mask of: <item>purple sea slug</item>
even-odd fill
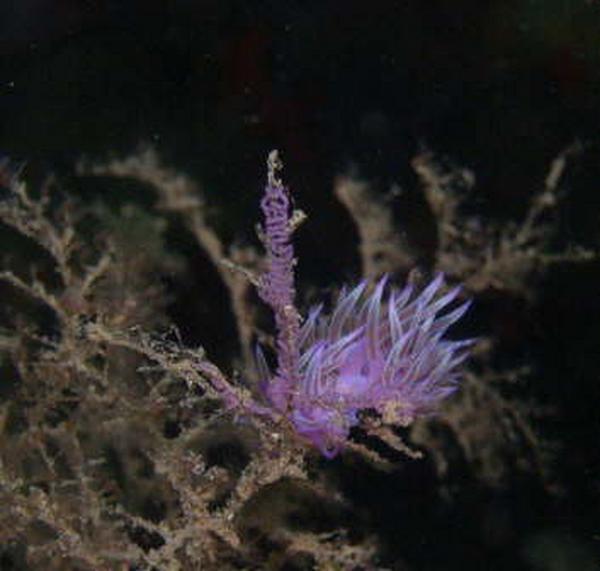
[[[257,352],[257,362],[262,381],[263,392],[271,407],[287,418],[297,434],[317,447],[324,456],[332,458],[343,448],[351,428],[359,424],[359,411],[369,409],[377,412],[385,423],[407,426],[418,416],[433,412],[442,400],[455,390],[459,376],[458,366],[467,356],[472,340],[452,341],[442,338],[448,328],[460,319],[469,307],[469,301],[454,306],[460,292],[460,286],[443,292],[445,278],[440,274],[418,294],[411,284],[401,289],[387,288],[388,276],[382,277],[370,292],[366,280],[349,291],[342,291],[330,315],[324,315],[322,305],[312,308],[303,324],[294,303],[294,255],[291,237],[293,226],[289,193],[276,174],[281,165],[274,151],[269,157],[269,178],[261,204],[265,220],[263,238],[268,256],[268,270],[259,278],[258,295],[273,309],[277,331],[277,368],[271,373],[259,348]]]

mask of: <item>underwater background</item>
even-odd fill
[[[2,252],[0,327],[0,570],[328,569],[590,571],[600,568],[600,303],[598,295],[600,232],[600,3],[590,0],[427,1],[114,1],[26,0],[0,3],[0,209]],[[330,461],[284,427],[223,406],[216,378],[240,389],[240,400],[260,394],[254,360],[256,343],[273,346],[273,320],[242,272],[263,272],[259,205],[267,178],[266,159],[278,148],[293,201],[307,216],[295,233],[296,302],[301,314],[320,300],[330,309],[343,285],[388,274],[399,286],[443,271],[451,285],[462,284],[473,306],[449,336],[479,338],[456,395],[435,415],[383,432],[352,430],[350,448]]]

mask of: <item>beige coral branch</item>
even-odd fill
[[[368,182],[352,178],[348,176],[338,176],[334,183],[334,194],[348,211],[356,226],[360,239],[359,249],[362,265],[362,275],[367,278],[374,279],[386,273],[406,273],[415,265],[415,256],[406,239],[396,227],[391,209],[382,198],[377,196]]]
[[[436,268],[462,281],[471,291],[480,292],[493,288],[530,299],[534,296],[536,281],[552,264],[588,262],[596,257],[595,252],[576,246],[569,246],[559,251],[553,251],[551,240],[556,235],[556,221],[551,215],[559,208],[562,190],[562,180],[570,158],[577,155],[581,150],[580,144],[576,143],[562,151],[552,163],[541,191],[535,193],[521,222],[500,223],[464,214],[463,206],[475,184],[475,177],[471,170],[445,165],[430,151],[423,152],[413,159],[412,166],[421,180],[422,190],[434,216],[438,232],[438,243],[436,253]]]
[[[128,178],[142,182],[154,188],[160,199],[159,207],[164,211],[174,213],[181,217],[187,227],[191,231],[200,247],[206,252],[227,289],[236,323],[241,347],[243,361],[248,370],[253,362],[253,342],[257,309],[251,300],[253,285],[248,279],[248,274],[257,273],[262,263],[261,257],[254,248],[234,246],[226,247],[207,219],[206,208],[201,187],[188,176],[163,165],[155,149],[150,146],[143,146],[136,152],[124,158],[92,163],[81,161],[78,166],[78,173],[86,175],[108,176],[118,178]],[[245,272],[232,271],[232,268],[244,268]]]

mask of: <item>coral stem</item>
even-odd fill
[[[294,304],[295,291],[294,286],[294,270],[295,260],[291,237],[293,231],[290,199],[288,190],[276,173],[283,167],[277,151],[272,151],[268,158],[268,179],[261,205],[265,220],[263,239],[268,257],[268,270],[261,277],[259,288],[259,296],[273,309],[277,329],[278,379],[277,391],[285,401],[298,381],[299,361],[299,346],[298,339],[300,327],[300,316]],[[284,407],[284,403],[280,400],[279,404]]]

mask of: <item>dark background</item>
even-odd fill
[[[572,242],[596,241],[598,217],[588,204],[597,200],[593,187],[600,174],[598,144],[600,129],[600,4],[587,0],[512,0],[500,2],[396,1],[350,2],[115,1],[13,0],[0,3],[0,153],[55,172],[68,171],[76,159],[129,151],[142,141],[154,143],[166,161],[196,177],[232,217],[222,228],[231,238],[252,230],[248,214],[256,212],[256,195],[263,179],[265,154],[274,147],[283,152],[287,177],[301,206],[312,213],[315,230],[322,234],[331,209],[332,176],[351,168],[385,191],[393,182],[404,188],[417,186],[408,161],[423,145],[476,172],[479,199],[498,216],[521,215],[530,194],[540,188],[551,158],[578,138],[588,151],[577,161],[571,186],[580,199],[569,202],[565,228]],[[338,275],[354,263],[338,233],[327,238],[333,248],[312,253]]]
[[[235,1],[104,2],[56,0],[4,1],[0,5],[0,153],[43,170],[68,175],[77,159],[130,151],[142,141],[154,143],[167,162],[200,179],[207,194],[226,215],[219,221],[226,236],[244,238],[252,234],[267,150],[279,147],[286,163],[286,175],[301,206],[310,213],[311,223],[299,245],[305,281],[326,286],[355,276],[358,268],[352,227],[331,196],[333,175],[350,169],[365,176],[384,191],[394,182],[405,188],[417,185],[408,161],[424,145],[477,173],[480,207],[498,218],[521,214],[531,193],[540,188],[551,158],[578,138],[585,148],[567,177],[569,193],[561,222],[564,241],[598,248],[600,157],[600,3],[592,0],[422,1]],[[394,544],[394,525],[402,526],[407,559],[424,569],[467,568],[486,570],[495,556],[498,569],[588,570],[581,562],[600,543],[598,444],[599,424],[598,365],[598,269],[565,267],[547,277],[538,304],[525,308],[510,300],[498,311],[526,314],[527,331],[504,341],[512,351],[535,362],[540,380],[531,387],[535,396],[561,411],[558,419],[543,426],[548,436],[561,442],[557,470],[568,492],[557,500],[529,492],[528,483],[498,492],[463,490],[460,510],[432,515],[418,521],[426,499],[403,499],[403,489],[390,488],[397,497],[383,499],[382,534]],[[547,546],[566,545],[546,566],[523,566],[526,541],[539,531]],[[479,535],[490,517],[492,529],[506,529],[509,538],[486,544]],[[398,514],[415,519],[414,525],[392,521]],[[194,337],[194,325],[179,322]]]
[[[87,2],[60,0],[3,1],[0,8],[1,90],[1,142],[4,153],[67,162],[85,153],[129,149],[141,139],[154,141],[181,161],[196,160],[206,178],[240,188],[256,178],[257,163],[273,145],[281,149],[299,182],[313,182],[356,162],[371,175],[397,177],[422,141],[475,169],[486,185],[519,196],[517,175],[535,178],[557,152],[576,137],[594,141],[599,127],[600,4],[584,0],[511,0],[503,2],[392,1],[356,2],[256,2],[208,1]]]

